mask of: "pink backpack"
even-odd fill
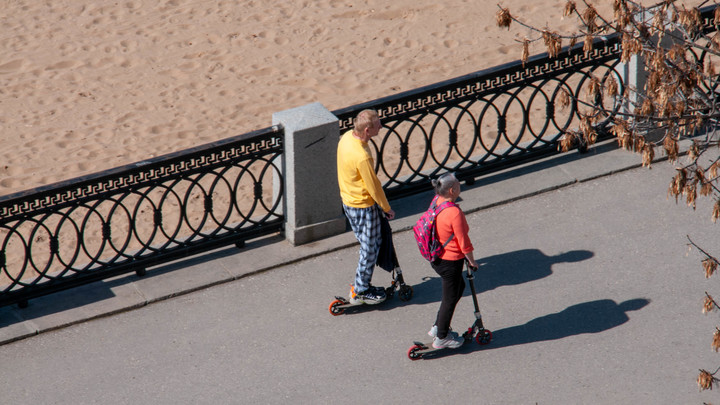
[[[453,239],[454,234],[442,245],[437,237],[436,226],[436,217],[442,210],[450,206],[457,206],[453,201],[447,201],[436,207],[438,196],[435,196],[432,201],[428,209],[418,220],[413,228],[414,235],[421,255],[428,261],[433,262],[440,256],[444,248]]]

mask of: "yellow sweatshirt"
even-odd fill
[[[374,169],[374,162],[367,143],[361,141],[353,136],[352,129],[344,134],[339,142],[337,152],[337,163],[338,181],[342,200],[345,205],[355,208],[367,208],[377,203],[385,213],[391,209]]]

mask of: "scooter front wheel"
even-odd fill
[[[338,306],[343,305],[346,303],[342,300],[338,299],[335,300],[330,303],[329,308],[330,313],[334,316],[342,315],[345,311],[345,309]]]
[[[476,342],[481,345],[486,345],[490,343],[492,339],[492,333],[491,331],[486,329],[481,329],[475,338]]]
[[[399,297],[401,301],[408,301],[412,298],[413,294],[413,290],[411,286],[407,285],[401,285],[399,293]]]
[[[414,361],[422,358],[422,354],[417,352],[424,349],[425,348],[424,346],[415,344],[417,345],[414,345],[409,349],[407,354],[409,359]]]

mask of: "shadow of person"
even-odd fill
[[[493,340],[489,345],[485,346],[472,345],[473,350],[486,350],[545,341],[556,340],[576,335],[598,333],[605,331],[626,323],[629,319],[627,312],[641,309],[650,303],[649,299],[639,298],[625,301],[619,304],[612,300],[608,299],[587,302],[571,306],[560,312],[547,315],[534,319],[524,324],[493,331]]]
[[[548,256],[538,249],[525,249],[477,259],[478,269],[475,282],[478,293],[491,290],[504,285],[516,285],[541,279],[552,274],[552,265],[559,263],[568,263],[577,262],[589,259],[594,256],[593,252],[585,250],[577,250],[563,253],[553,256]]]
[[[593,252],[585,250],[579,250],[562,253],[554,256],[548,256],[537,249],[525,249],[482,258],[476,261],[479,267],[473,278],[477,294],[505,285],[515,285],[540,279],[552,275],[552,266],[557,263],[565,263],[578,262],[593,257]],[[427,275],[422,277],[421,282],[412,286],[414,293],[411,304],[421,305],[441,301],[441,279],[427,263]],[[464,277],[466,284],[463,296],[469,296],[471,291],[467,284],[468,280]]]

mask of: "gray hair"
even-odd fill
[[[446,173],[441,176],[437,179],[433,179],[431,182],[434,188],[436,194],[444,197],[448,197],[450,191],[454,185],[459,183],[458,179],[457,179],[453,173]]]

